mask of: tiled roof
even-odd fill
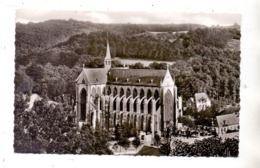
[[[221,127],[226,126],[239,124],[239,114],[237,113],[233,113],[231,114],[221,115],[216,117],[217,121],[218,127]]]
[[[160,86],[160,81],[162,81],[166,73],[166,70],[162,70],[144,69],[111,69],[108,73],[108,84],[112,84],[129,85],[136,85],[144,86],[142,85],[149,86]],[[139,80],[140,78],[140,82]]]
[[[105,84],[107,81],[107,73],[105,69],[103,68],[84,68],[81,74],[84,75],[85,75],[86,78],[88,83],[91,84]],[[78,80],[80,76],[79,76],[77,80],[78,82]]]

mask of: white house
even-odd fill
[[[204,110],[208,107],[211,107],[211,102],[207,94],[205,93],[196,93],[195,96],[195,103],[196,111],[199,112]]]

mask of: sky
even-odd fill
[[[201,24],[209,26],[216,25],[232,25],[235,23],[241,24],[241,15],[232,13],[216,13],[212,12],[206,13],[190,13],[166,11],[157,11],[153,12],[147,11],[108,11],[110,10],[104,11],[90,11],[68,10],[39,10],[18,9],[16,12],[16,22],[26,23],[31,22],[40,22],[52,19],[66,19],[64,20],[72,19],[84,21],[89,21],[97,23],[124,23],[151,24],[155,23],[164,24],[175,23],[173,24],[188,23],[192,23]]]
[[[182,23],[192,23],[203,24],[208,26],[215,25],[232,25],[235,23],[241,24],[241,18],[242,6],[241,1],[222,0],[213,0],[205,2],[205,0],[160,0],[117,0],[79,0],[67,1],[49,0],[27,1],[29,0],[16,0],[16,22],[26,23],[31,22],[40,22],[52,19],[63,19],[67,20],[71,18],[76,20],[89,21],[97,23],[139,23],[144,24],[155,23],[164,24],[173,23],[177,24]]]

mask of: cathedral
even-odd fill
[[[84,68],[76,80],[76,105],[77,117],[76,122],[79,127],[83,124],[90,124],[94,129],[97,123],[102,126],[110,130],[115,128],[116,125],[121,125],[125,123],[131,124],[140,132],[144,132],[153,136],[157,132],[160,136],[163,130],[164,132],[166,128],[170,123],[177,128],[178,121],[178,117],[182,115],[182,98],[177,96],[177,88],[175,84],[174,78],[171,74],[167,65],[167,70],[139,69],[130,69],[127,67],[111,67],[111,58],[109,44],[107,41],[106,55],[104,61],[104,68]]]

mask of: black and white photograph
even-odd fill
[[[83,2],[72,4],[71,8],[51,8],[39,5],[34,8],[18,0],[14,15],[13,60],[13,94],[7,95],[13,98],[13,109],[7,113],[12,113],[11,143],[14,156],[51,156],[83,158],[99,156],[100,160],[104,157],[118,158],[127,157],[132,160],[145,156],[146,160],[157,158],[167,158],[167,161],[178,158],[191,159],[207,158],[236,159],[241,158],[241,149],[246,150],[244,124],[243,118],[251,112],[245,105],[256,96],[248,96],[246,90],[251,93],[254,86],[242,80],[253,74],[243,72],[251,65],[244,66],[248,54],[248,62],[254,63],[250,58],[250,52],[245,51],[246,29],[243,11],[231,8],[225,8],[226,12],[205,7],[190,9],[191,5],[183,4],[183,10],[178,10],[178,5],[172,8],[155,1],[147,3],[143,1],[137,2],[130,7],[115,6],[115,2],[103,0],[98,3]],[[125,6],[132,3],[127,0]],[[54,2],[56,6],[60,3]]]
[[[200,14],[186,13],[166,14],[140,13],[106,12],[93,12],[83,11],[76,14],[72,11],[48,11],[42,14],[39,19],[33,15],[39,11],[18,10],[16,14],[15,57],[15,84],[14,137],[14,151],[18,153],[94,154],[103,155],[115,155],[188,156],[237,157],[239,153],[240,79],[240,14],[222,14],[208,13]],[[58,15],[61,19],[51,18]]]

